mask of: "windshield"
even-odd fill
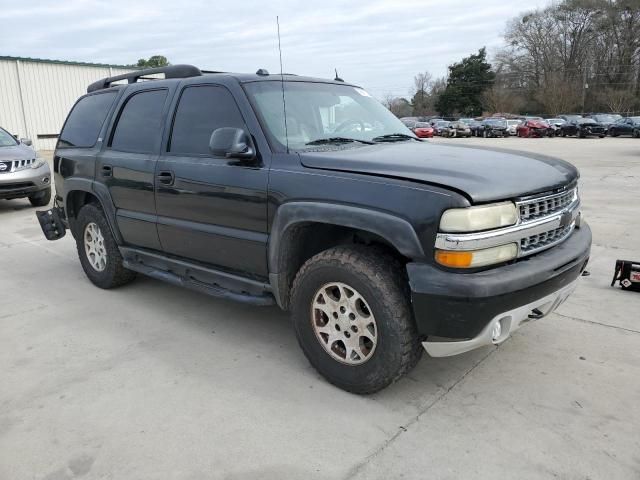
[[[490,120],[485,120],[485,123],[488,125],[501,127],[506,125],[505,120],[495,119],[488,119]]]
[[[418,122],[420,123],[416,123],[415,128],[431,128],[431,125],[428,123],[422,122]]]
[[[583,124],[592,124],[597,123],[596,121],[590,118],[587,118],[583,119],[577,119],[578,123]]]
[[[14,146],[18,144],[19,142],[10,134],[4,130],[5,129],[0,128],[0,147],[5,147]]]
[[[340,85],[325,83],[297,82],[285,82],[286,120],[286,135],[283,108],[282,82],[278,81],[263,81],[245,84],[245,88],[271,140],[283,147],[288,144],[290,149],[299,150],[316,148],[320,142],[342,144],[351,140],[368,142],[375,141],[386,135],[397,135],[394,139],[398,141],[409,140],[417,138],[405,125],[386,108],[362,89],[347,85]]]
[[[555,123],[553,124],[560,123],[566,123],[565,120],[557,118],[553,118],[549,119],[544,120],[548,123]]]
[[[597,115],[592,118],[601,123],[612,123],[617,119],[611,115]]]
[[[510,126],[514,126],[519,124],[521,122],[518,120],[508,120],[507,123]]]
[[[635,123],[640,123],[640,116],[636,116],[634,117],[630,117],[631,120]]]

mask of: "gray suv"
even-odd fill
[[[28,197],[33,206],[45,206],[49,204],[51,197],[51,175],[49,166],[45,160],[39,157],[32,147],[30,139],[19,141],[5,130],[0,127],[0,199],[12,199]]]

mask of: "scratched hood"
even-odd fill
[[[356,173],[405,179],[427,184],[447,187],[465,193],[475,204],[506,199],[552,190],[566,185],[576,180],[579,174],[576,168],[569,163],[555,158],[521,152],[464,146],[440,145],[424,142],[405,141],[331,150],[299,152],[302,164],[309,168]]]

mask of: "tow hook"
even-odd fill
[[[66,229],[62,220],[63,212],[60,207],[56,206],[46,211],[37,211],[36,215],[45,236],[48,240],[56,240],[64,237],[66,233]]]

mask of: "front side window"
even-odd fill
[[[179,154],[194,154],[198,155],[209,154],[209,140],[214,130],[224,127],[244,128],[244,122],[240,112],[231,94],[226,88],[212,85],[186,87],[180,98],[176,111],[168,151]]]
[[[245,84],[245,88],[259,117],[270,138],[282,147],[288,143],[290,148],[300,150],[317,148],[318,142],[339,138],[368,142],[385,140],[384,136],[397,134],[415,138],[414,134],[396,117],[386,108],[362,89],[348,85],[341,85],[326,83],[301,82],[289,81],[284,83],[286,107],[286,130],[285,126],[282,86],[281,81],[261,81]]]
[[[108,92],[86,96],[81,98],[74,106],[67,119],[58,140],[57,148],[84,148],[93,147],[97,141],[101,129],[105,121],[111,106],[116,96],[115,90]]]
[[[161,135],[162,117],[163,106],[167,95],[167,89],[161,90],[152,90],[139,92],[129,97],[121,111],[110,145],[115,150],[137,153],[153,153]]]
[[[0,128],[0,147],[5,147],[14,146],[18,144],[19,142],[10,134],[4,130],[5,129]]]

